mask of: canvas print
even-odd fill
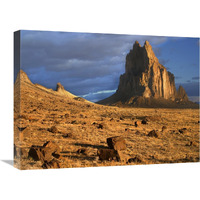
[[[200,43],[198,38],[154,36],[86,33],[40,31],[21,30],[14,33],[14,167],[21,169],[42,169],[65,168],[111,166],[175,163],[199,162],[199,49]]]

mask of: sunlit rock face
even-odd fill
[[[120,76],[119,86],[116,92],[111,96],[96,103],[107,105],[127,106],[138,107],[150,107],[183,108],[195,108],[199,106],[189,101],[186,93],[183,87],[181,85],[177,91],[175,85],[175,80],[174,75],[170,72],[161,64],[160,64],[158,59],[155,55],[150,44],[147,40],[142,47],[136,40],[133,47],[127,55],[126,58],[125,69],[125,73]]]
[[[128,98],[135,96],[141,96],[146,98],[153,97],[155,98],[162,97],[165,99],[176,99],[176,90],[175,86],[174,75],[166,70],[166,68],[161,64],[159,62],[153,51],[151,46],[147,40],[143,47],[136,41],[129,53],[127,54],[126,59],[125,72],[120,78],[120,82],[118,88],[117,93],[122,94]]]

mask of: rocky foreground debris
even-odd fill
[[[60,157],[61,159],[60,150],[59,146],[55,144],[55,143],[51,141],[47,141],[47,142],[42,145],[44,146],[38,146],[32,145],[29,151],[28,156],[34,160],[36,161],[40,161],[44,164],[41,165],[45,168],[50,168],[56,166],[56,169],[59,165],[60,164],[55,164],[56,162],[55,158],[59,159]]]
[[[120,150],[118,151],[122,150],[125,150],[126,148],[126,143],[125,139],[121,136],[117,136],[113,137],[107,138],[107,143],[109,147],[110,148],[116,150]]]
[[[21,72],[21,79],[17,78],[15,85],[14,102],[15,100],[14,111],[14,137],[15,141],[14,150],[14,166],[21,169],[67,168],[76,167],[111,166],[131,164],[149,164],[164,163],[187,162],[199,162],[199,120],[199,109],[162,109],[130,108],[98,105],[91,102],[74,99],[74,95],[65,92],[65,89],[59,84],[56,92],[37,84],[33,84],[24,72]],[[148,135],[153,129],[159,133],[158,138]],[[136,121],[142,122],[136,128],[135,124]],[[109,143],[107,143],[107,138],[111,138]]]

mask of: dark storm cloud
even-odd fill
[[[200,77],[198,76],[196,77],[192,77],[192,80],[200,80]]]
[[[114,62],[111,58],[116,57],[118,60],[123,61],[125,56],[132,47],[133,43],[137,40],[139,40],[142,46],[145,40],[149,40],[153,44],[159,44],[157,43],[162,42],[166,39],[162,37],[155,38],[142,36],[121,35],[103,34],[75,33],[68,33],[46,32],[30,32],[28,31],[23,34],[23,38],[21,43],[22,51],[22,66],[31,67],[35,67],[44,66],[48,69],[65,70],[72,65],[76,65],[77,61],[85,61],[85,64],[89,63],[92,64],[92,61],[101,61],[107,59],[107,60],[111,59],[111,62]],[[56,66],[59,65],[59,67]]]
[[[165,37],[137,36],[128,35],[80,33],[50,32],[34,31],[21,31],[21,67],[28,75],[33,82],[41,84],[49,88],[56,89],[56,82],[61,82],[67,90],[77,95],[83,95],[90,94],[90,97],[98,99],[104,98],[107,93],[101,93],[91,96],[91,94],[100,91],[116,90],[119,82],[119,77],[125,70],[125,59],[126,55],[130,50],[137,39],[143,47],[145,40],[149,41],[154,49],[156,50],[155,45],[161,44],[168,39]],[[159,51],[157,47],[157,55]]]

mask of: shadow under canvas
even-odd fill
[[[13,166],[14,162],[13,160],[1,160],[1,161],[6,163],[12,166]]]

